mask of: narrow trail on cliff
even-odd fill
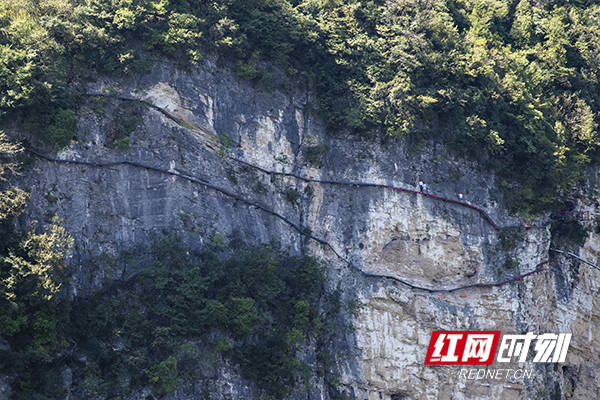
[[[38,157],[51,162],[92,166],[100,168],[121,165],[126,165],[170,175],[195,183],[216,191],[226,196],[249,206],[254,207],[279,219],[303,236],[316,242],[332,251],[336,257],[362,274],[369,277],[389,279],[402,284],[412,289],[433,293],[450,293],[475,288],[485,288],[498,287],[519,281],[526,277],[533,275],[542,271],[546,265],[554,261],[554,258],[539,263],[533,270],[498,282],[478,283],[448,288],[435,288],[420,286],[412,283],[393,275],[375,272],[365,271],[338,252],[331,243],[312,234],[311,230],[298,224],[267,206],[258,202],[244,197],[226,188],[211,183],[206,180],[195,177],[190,174],[173,169],[162,168],[147,164],[128,160],[102,161],[89,161],[69,159],[62,159],[48,155],[26,146],[28,152]],[[403,187],[359,181],[325,180],[310,178],[295,173],[273,171],[250,163],[227,154],[227,156],[231,160],[269,175],[288,176],[305,182],[312,183],[358,187],[382,188],[421,196],[471,209],[477,212],[496,232],[502,229],[514,228],[531,229],[545,229],[547,226],[518,225],[498,226],[484,209],[466,202],[452,199],[427,192],[423,192]],[[111,95],[91,94],[92,97],[110,97],[125,101],[139,102],[160,113],[176,123],[184,129],[190,130],[183,121],[169,112],[145,100]],[[576,259],[600,271],[599,267],[569,252],[555,249],[550,250]]]
[[[26,150],[33,155],[51,162],[89,166],[101,168],[122,165],[131,166],[174,176],[203,186],[216,191],[236,200],[261,210],[281,220],[302,235],[330,249],[339,259],[366,276],[389,279],[402,284],[412,289],[433,293],[449,293],[474,288],[486,288],[503,286],[520,280],[543,270],[544,266],[554,261],[554,259],[550,259],[537,264],[533,270],[498,282],[478,283],[449,288],[433,288],[416,285],[393,275],[367,271],[359,267],[343,256],[327,241],[312,234],[310,230],[295,223],[288,218],[274,211],[267,206],[239,195],[227,189],[195,177],[189,174],[171,169],[162,168],[142,163],[125,160],[112,161],[106,162],[65,159],[49,156],[27,146]],[[600,270],[600,268],[570,253],[552,249],[552,250],[578,259]],[[446,201],[441,196],[430,196],[435,199]],[[421,192],[412,191],[417,194]]]
[[[477,206],[467,202],[436,195],[432,193],[419,191],[404,187],[361,181],[352,181],[319,179],[311,178],[291,172],[279,172],[262,167],[232,156],[226,153],[225,157],[246,166],[270,175],[274,175],[291,177],[305,182],[354,187],[370,187],[381,188],[415,194],[451,203],[474,210],[482,216],[490,225],[495,230],[514,228],[529,229],[544,229],[548,227],[544,225],[514,225],[498,226],[485,210]],[[181,128],[188,131],[200,131],[209,136],[215,134],[200,127],[195,127],[162,107],[159,107],[147,100],[124,96],[101,94],[89,94],[88,92],[87,97],[111,98],[127,102],[136,102],[162,114],[170,120],[174,122]],[[214,145],[208,145],[211,149],[217,151]]]

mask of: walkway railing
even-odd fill
[[[327,241],[312,234],[309,229],[300,226],[281,214],[256,201],[250,200],[227,189],[211,183],[205,180],[194,177],[190,174],[170,169],[157,167],[143,163],[126,160],[108,161],[89,161],[57,158],[40,152],[31,148],[25,148],[29,153],[51,162],[90,166],[100,168],[121,165],[126,165],[153,171],[174,176],[203,186],[216,191],[236,200],[256,208],[281,220],[300,234],[330,249],[339,259],[366,276],[389,279],[402,284],[412,289],[433,293],[449,293],[474,288],[483,288],[503,286],[521,280],[526,277],[540,272],[546,264],[551,263],[554,259],[541,262],[532,271],[509,278],[500,282],[480,283],[466,285],[450,288],[432,288],[417,285],[392,275],[366,271],[356,265],[343,256]],[[428,193],[431,198],[447,201],[449,200]],[[311,179],[308,181],[321,183],[319,180]],[[487,222],[494,223],[489,218]],[[329,181],[338,184],[336,181]],[[411,191],[417,193],[421,192]]]
[[[355,265],[341,254],[327,241],[312,234],[310,229],[300,226],[281,214],[258,202],[247,199],[227,189],[195,177],[190,174],[174,170],[157,167],[143,163],[123,160],[105,162],[97,161],[87,161],[56,158],[42,153],[34,149],[29,148],[25,149],[34,155],[52,162],[85,165],[96,167],[106,167],[118,165],[128,165],[178,177],[214,190],[240,202],[256,208],[281,220],[300,234],[330,249],[339,259],[366,276],[389,279],[400,283],[412,289],[433,293],[449,293],[474,288],[498,287],[519,281],[527,277],[542,271],[545,266],[556,259],[550,259],[537,264],[533,270],[499,282],[479,283],[449,288],[430,288],[416,285],[392,275],[366,271]],[[513,228],[522,228],[526,229],[537,228],[546,228],[545,226],[515,225],[499,227],[486,211],[479,207],[463,201],[448,198],[431,193],[418,191],[404,187],[358,181],[326,180],[315,179],[289,172],[280,172],[269,170],[229,155],[228,158],[269,175],[287,176],[307,182],[323,184],[352,186],[357,187],[375,187],[404,192],[423,196],[437,200],[459,205],[476,211],[491,225],[494,230]],[[148,101],[139,99],[114,95],[94,94],[87,94],[93,97],[109,97],[131,102],[139,102],[162,114],[183,128],[189,130],[188,125],[178,117]],[[577,259],[599,270],[600,267],[582,259],[572,253],[554,249],[551,250]]]

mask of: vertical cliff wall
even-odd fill
[[[412,150],[399,141],[386,142],[327,131],[313,109],[316,102],[310,92],[288,82],[270,91],[243,81],[210,60],[189,71],[180,71],[169,63],[159,63],[146,75],[123,79],[101,79],[88,85],[86,100],[79,110],[78,140],[59,152],[51,153],[33,140],[32,145],[58,159],[91,162],[128,161],[107,166],[55,162],[34,156],[20,185],[32,194],[25,221],[36,220],[43,224],[57,213],[75,239],[70,290],[75,296],[99,288],[103,279],[121,278],[134,273],[89,262],[101,255],[117,256],[121,250],[147,240],[152,232],[175,231],[191,246],[202,246],[213,234],[239,231],[249,242],[279,241],[293,252],[315,255],[327,261],[329,289],[340,288],[345,299],[357,299],[360,306],[352,317],[353,331],[343,336],[345,357],[337,356],[338,389],[350,398],[375,400],[420,399],[548,398],[553,395],[578,398],[597,394],[600,312],[596,295],[600,282],[600,272],[569,257],[549,253],[552,234],[548,218],[533,221],[530,228],[506,210],[500,194],[494,191],[494,176],[479,166],[453,157],[442,145],[429,144]],[[512,381],[470,381],[459,378],[458,368],[423,365],[431,330],[500,330],[505,333],[536,332],[574,332],[566,364],[557,367],[525,365],[534,369],[533,377]],[[216,371],[212,398],[253,398],[257,392],[232,369]],[[473,284],[499,282],[531,271],[554,255],[557,259],[535,274],[499,287],[477,287],[449,293],[433,293],[413,289],[393,279],[370,276],[361,271],[394,277],[425,288],[451,288]],[[432,193],[451,199],[464,192],[464,201],[483,208],[500,230],[495,229],[486,217],[473,208],[409,192],[343,183],[364,182],[414,189],[422,178]],[[591,230],[582,248],[554,241],[596,265],[600,249],[600,238]],[[295,393],[294,398],[328,399],[331,395],[320,381],[309,392]],[[175,393],[174,398],[198,398],[193,384]],[[292,173],[315,181],[274,174],[268,171]],[[578,207],[593,210],[592,200],[582,200]]]

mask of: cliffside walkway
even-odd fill
[[[51,162],[92,166],[93,167],[108,167],[122,165],[132,166],[170,175],[207,187],[235,200],[256,208],[281,220],[300,234],[320,244],[329,249],[341,260],[364,275],[371,277],[389,279],[402,284],[412,289],[433,293],[448,293],[475,288],[484,288],[499,287],[519,281],[526,277],[533,275],[543,270],[546,264],[553,262],[554,258],[539,263],[533,270],[498,282],[478,283],[450,288],[431,288],[417,285],[389,274],[365,271],[340,254],[329,242],[312,234],[311,230],[303,227],[265,205],[253,200],[248,199],[227,189],[195,177],[190,174],[172,169],[162,168],[143,163],[125,160],[110,161],[106,162],[68,159],[63,159],[44,154],[32,148],[25,148],[29,153]],[[454,204],[474,210],[496,231],[509,228],[521,228],[525,229],[540,228],[547,228],[543,226],[521,225],[498,226],[485,210],[467,202],[448,198],[427,192],[423,192],[403,187],[358,181],[322,180],[307,177],[289,172],[280,172],[269,170],[229,155],[226,157],[245,166],[261,171],[266,174],[292,177],[306,182],[357,187],[372,187],[398,191],[422,196],[444,202]],[[186,130],[191,130],[178,117],[146,100],[112,95],[96,94],[87,94],[92,97],[112,97],[123,101],[138,102],[162,114]],[[553,249],[549,250],[577,259],[599,270],[599,267],[569,252]]]
[[[532,270],[526,273],[514,276],[503,281],[486,283],[478,283],[450,288],[431,288],[417,285],[392,275],[366,271],[353,263],[340,254],[329,242],[314,235],[307,229],[295,223],[288,218],[260,203],[241,196],[227,189],[179,171],[157,167],[143,163],[124,160],[111,161],[107,162],[67,159],[57,158],[40,152],[31,148],[25,148],[29,153],[51,162],[89,166],[101,168],[122,165],[126,165],[170,175],[204,186],[276,217],[284,222],[302,235],[328,248],[340,259],[366,276],[389,279],[402,284],[412,289],[433,293],[449,293],[468,289],[498,287],[519,281],[524,278],[542,271],[546,264],[552,263],[555,259],[550,259],[540,263]],[[408,189],[392,187],[387,185],[363,183],[361,182],[355,183],[335,181],[323,181],[296,176],[301,179],[311,182],[322,183],[344,184],[360,186],[382,187],[427,196],[437,200],[455,203],[472,208],[480,212],[491,225],[498,231],[497,226],[487,214],[481,209],[466,203],[448,199],[428,193],[423,193]],[[577,259],[599,270],[599,267],[569,252],[552,249],[551,250]],[[294,174],[273,172],[275,174],[281,174],[295,176]],[[264,171],[270,172],[260,167],[255,167]],[[244,161],[245,165],[252,165]]]
[[[451,199],[433,194],[429,192],[424,192],[402,187],[383,184],[355,181],[325,180],[309,178],[294,173],[286,172],[279,172],[266,169],[249,163],[243,160],[230,156],[227,157],[239,163],[261,171],[266,174],[293,177],[303,181],[323,184],[338,185],[357,187],[372,187],[381,188],[419,195],[455,204],[472,209],[479,213],[492,227],[492,228],[498,232],[499,228],[490,216],[482,209],[467,202]]]
[[[227,154],[227,158],[267,174],[292,177],[303,181],[323,184],[353,186],[354,187],[376,187],[416,194],[469,208],[477,212],[491,225],[494,230],[513,228],[536,229],[543,229],[547,226],[537,225],[512,225],[499,227],[487,213],[486,211],[475,205],[462,201],[439,196],[429,192],[423,192],[403,187],[358,181],[324,180],[310,178],[290,172],[279,172],[266,169]],[[192,127],[176,115],[161,107],[157,106],[148,100],[115,94],[87,93],[86,96],[94,98],[110,98],[126,102],[131,102],[138,103],[160,113],[183,129],[190,131],[197,130],[206,131],[200,127],[196,128]],[[211,134],[207,130],[206,133]]]

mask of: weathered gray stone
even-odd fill
[[[105,78],[89,85],[88,92],[144,100],[173,115],[178,122],[149,106],[132,108],[144,121],[130,134],[131,144],[125,151],[109,147],[110,124],[126,101],[112,98],[93,105],[94,97],[81,107],[78,140],[57,155],[63,158],[83,160],[130,160],[188,174],[263,204],[330,243],[336,251],[364,270],[390,274],[425,287],[449,287],[480,282],[493,282],[534,269],[538,263],[549,258],[550,229],[528,229],[515,249],[507,254],[499,250],[499,235],[475,210],[411,194],[383,189],[308,183],[289,177],[273,177],[229,159],[228,154],[269,170],[293,172],[314,179],[360,181],[415,188],[418,179],[424,179],[433,193],[455,199],[458,191],[465,193],[465,200],[484,208],[499,225],[520,224],[519,218],[510,215],[498,193],[493,193],[494,175],[474,164],[453,158],[441,145],[427,145],[420,153],[411,153],[401,140],[384,143],[339,132],[326,132],[322,120],[308,111],[307,103],[317,104],[312,94],[298,90],[269,92],[239,79],[227,69],[219,69],[211,59],[185,73],[168,63],[158,63],[149,74],[120,80]],[[496,288],[480,288],[447,294],[431,294],[411,289],[388,280],[363,276],[343,262],[330,250],[306,238],[279,219],[218,192],[173,176],[125,165],[103,168],[55,163],[36,159],[20,182],[31,194],[31,203],[21,222],[36,220],[44,225],[55,214],[64,218],[66,229],[75,237],[71,290],[74,295],[97,288],[104,278],[118,277],[122,272],[92,268],[86,261],[101,254],[112,256],[162,230],[177,231],[187,245],[202,246],[216,231],[227,234],[238,229],[248,241],[263,242],[275,239],[295,252],[306,251],[328,261],[329,288],[341,288],[346,299],[357,297],[361,305],[353,322],[355,330],[345,337],[350,354],[337,362],[341,373],[339,389],[358,399],[439,399],[535,398],[554,382],[567,385],[561,368],[550,370],[528,364],[537,373],[533,379],[516,382],[475,382],[459,380],[457,367],[427,367],[423,364],[431,330],[496,329],[506,332],[574,332],[567,365],[580,371],[568,373],[575,395],[590,397],[598,393],[597,375],[592,372],[600,363],[600,303],[597,299],[600,272],[581,265],[576,272],[564,261],[517,283]],[[224,365],[209,383],[197,382],[184,386],[172,397],[178,400],[200,398],[208,392],[211,399],[257,399],[258,391],[233,367]],[[315,380],[309,392],[294,393],[296,399],[329,399],[323,380]],[[596,262],[600,256],[600,238],[591,233],[580,255]],[[306,148],[325,144],[320,167],[307,161]],[[504,271],[502,265],[508,255],[520,262],[514,270]],[[218,134],[231,137],[233,148],[220,148]],[[144,388],[131,399],[145,399],[148,391]]]

